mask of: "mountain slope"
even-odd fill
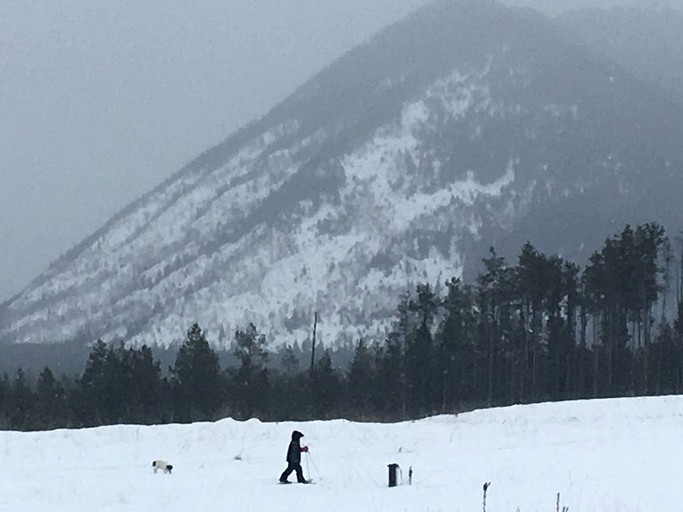
[[[682,109],[654,88],[572,40],[545,17],[486,1],[437,1],[333,63],[268,114],[203,154],[160,186],[121,212],[96,233],[56,262],[20,294],[0,307],[1,337],[12,342],[54,342],[70,338],[117,340],[165,344],[181,339],[190,322],[199,321],[213,342],[228,343],[234,330],[252,322],[278,343],[308,337],[313,310],[320,312],[319,334],[324,341],[383,335],[401,293],[418,282],[442,283],[445,279],[473,271],[491,244],[511,255],[528,238],[544,249],[579,259],[626,222],[656,221],[680,226],[681,214],[668,208],[683,189]]]

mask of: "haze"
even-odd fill
[[[46,268],[50,262],[102,225],[111,215],[179,169],[186,162],[245,123],[261,115],[333,59],[424,3],[424,0],[344,0],[238,1],[206,0],[195,6],[177,0],[149,3],[95,0],[63,0],[57,3],[4,0],[0,5],[0,232],[0,302],[10,297]],[[544,7],[550,15],[570,6],[565,2],[555,4],[545,1],[517,0],[532,7]]]

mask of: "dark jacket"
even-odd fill
[[[292,432],[292,436],[291,441],[288,448],[286,460],[289,464],[300,464],[301,460],[301,449],[300,440],[303,435],[301,432],[295,430]]]

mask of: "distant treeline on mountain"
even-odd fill
[[[428,283],[397,299],[394,327],[383,343],[368,344],[359,338],[348,364],[334,364],[330,350],[284,346],[277,353],[269,352],[266,338],[253,323],[234,333],[231,358],[221,360],[198,323],[192,325],[167,372],[148,346],[136,348],[99,341],[92,346],[82,375],[57,378],[47,366],[33,383],[21,369],[0,379],[0,428],[26,430],[132,423],[190,422],[231,416],[240,420],[254,417],[270,421],[339,418],[391,421],[482,407],[557,400],[680,393],[683,389],[683,274],[663,228],[656,223],[636,226],[627,226],[593,253],[585,267],[540,252],[528,243],[521,248],[516,264],[510,264],[492,250],[475,282],[467,284],[456,278],[449,279],[441,296]],[[668,296],[675,296],[677,304],[666,304]]]

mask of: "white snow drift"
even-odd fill
[[[428,512],[482,511],[482,484],[488,480],[487,512],[554,512],[560,492],[560,511],[565,505],[572,512],[679,512],[683,501],[680,466],[683,449],[683,396],[572,402],[510,407],[394,424],[365,424],[342,421],[266,424],[256,421],[238,422],[228,419],[214,423],[154,426],[120,426],[32,433],[0,432],[0,510],[27,512],[149,510],[177,512],[221,510],[264,512],[292,510],[303,512],[393,511]],[[304,474],[315,479],[316,485],[277,485],[277,477],[286,466],[284,458],[292,429],[304,431],[304,443],[311,447],[310,457],[303,459]],[[387,488],[387,466],[397,462],[402,469],[403,485]],[[150,462],[160,457],[174,462],[173,474],[153,473]],[[413,485],[407,485],[407,472],[414,467]]]

